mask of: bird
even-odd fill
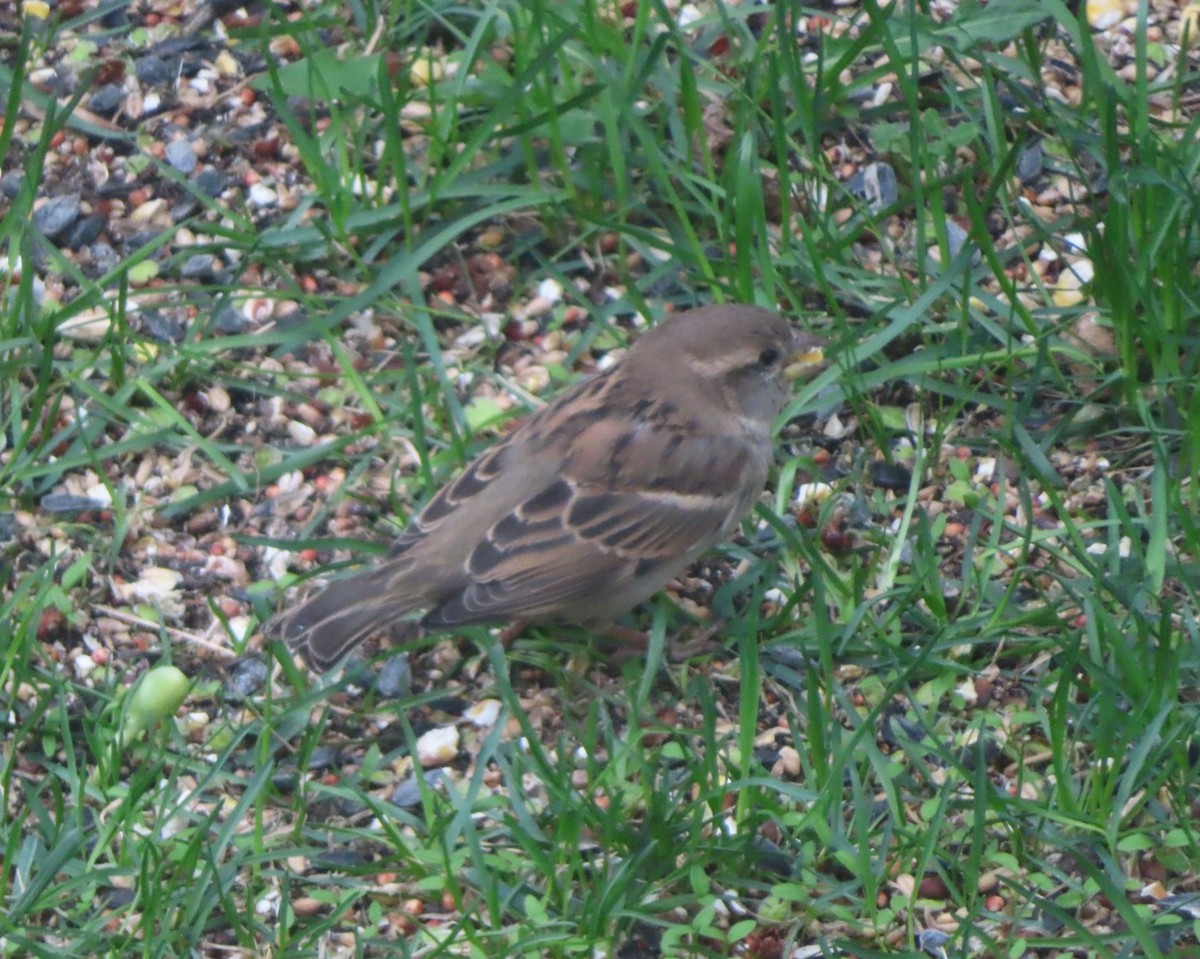
[[[613,627],[614,619],[650,597],[735,530],[764,490],[773,456],[772,423],[791,398],[791,381],[823,366],[823,339],[769,310],[748,304],[709,305],[671,315],[636,338],[618,363],[576,383],[479,456],[428,501],[378,562],[339,580],[269,619],[264,630],[268,638],[280,639],[318,671],[326,671],[371,633],[401,627],[406,638],[505,622],[577,624],[597,633]]]

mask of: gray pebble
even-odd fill
[[[236,700],[245,699],[261,689],[265,683],[268,675],[267,665],[260,660],[252,658],[248,658],[241,661],[232,668],[226,686],[228,698]]]
[[[945,223],[947,235],[948,250],[952,258],[957,257],[964,247],[968,245],[969,233],[955,221],[947,219]],[[973,266],[981,263],[982,255],[978,248],[973,248],[971,260]]]
[[[197,211],[198,203],[192,196],[188,195],[172,206],[171,211],[171,216],[174,222],[179,222],[193,215]]]
[[[101,14],[99,22],[102,27],[108,30],[114,30],[119,29],[128,25],[127,12],[125,4],[116,4],[107,6],[106,10],[102,4],[100,9],[104,11]]]
[[[1044,163],[1044,153],[1041,140],[1037,139],[1023,148],[1018,156],[1016,167],[1016,171],[1019,181],[1023,184],[1028,184],[1040,177]]]
[[[337,756],[334,750],[327,746],[318,746],[313,749],[309,757],[306,767],[308,771],[324,771],[334,768],[336,762]]]
[[[191,144],[186,139],[176,139],[167,144],[165,153],[168,163],[176,169],[185,174],[190,174],[195,168],[197,164],[197,157]]]
[[[157,240],[160,235],[160,231],[149,229],[142,229],[124,238],[123,245],[126,250],[132,251],[153,243]],[[155,259],[161,259],[163,255],[161,247],[158,252],[151,257]]]
[[[118,84],[106,84],[95,91],[89,101],[89,108],[96,114],[110,118],[115,115],[120,108],[124,100],[124,91]]]
[[[186,332],[186,328],[182,320],[174,315],[168,316],[156,310],[145,310],[142,315],[141,325],[144,332],[152,338],[160,342],[177,342],[183,339]]]
[[[99,214],[92,214],[77,221],[66,238],[65,245],[70,250],[80,250],[91,245],[98,237],[103,230],[106,223],[105,218]]]
[[[152,54],[143,57],[135,62],[135,74],[140,83],[149,86],[153,86],[167,83],[171,77],[171,72],[166,62],[158,56]]]
[[[328,849],[315,855],[312,860],[316,867],[331,870],[339,871],[360,870],[367,864],[366,853],[362,850],[350,848],[341,849]]]
[[[0,177],[0,192],[9,199],[14,199],[19,195],[25,184],[25,175],[22,169],[18,168],[11,170]]]
[[[227,305],[219,311],[214,318],[214,327],[218,332],[228,335],[241,333],[250,328],[250,321],[238,310]]]
[[[89,273],[94,276],[101,276],[112,272],[120,262],[118,254],[107,242],[96,242],[91,245],[91,269]]]
[[[894,169],[886,162],[877,162],[869,165],[847,182],[847,189],[865,202],[872,213],[878,213],[894,204],[898,196],[897,178]]]
[[[188,258],[181,268],[180,275],[185,278],[192,279],[201,279],[208,278],[213,273],[213,257],[208,254],[197,254]]]
[[[409,696],[412,691],[413,677],[408,655],[404,652],[392,657],[385,663],[378,676],[376,683],[376,690],[379,696],[384,699],[397,699]]]
[[[80,196],[77,192],[52,198],[33,213],[33,223],[36,229],[48,239],[56,239],[64,234],[77,220],[80,212]]]
[[[421,789],[419,781],[415,774],[394,790],[390,798],[392,803],[406,809],[410,809],[419,805],[421,801]],[[444,772],[440,769],[432,769],[424,772],[425,784],[432,788],[436,788],[444,778]]]
[[[211,197],[218,197],[225,188],[225,179],[216,169],[209,167],[200,172],[195,178],[195,184],[202,192]]]
[[[885,490],[896,491],[907,491],[911,483],[912,471],[902,464],[877,461],[870,466],[870,474],[873,484]]]
[[[919,931],[916,936],[916,943],[922,951],[936,959],[943,959],[946,955],[945,945],[951,938],[949,934],[934,928],[927,928]]]

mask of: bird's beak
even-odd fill
[[[795,380],[810,374],[825,362],[825,355],[823,349],[823,342],[814,336],[804,334],[796,337],[793,351],[784,370],[785,377],[790,380]]]

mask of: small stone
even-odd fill
[[[198,202],[191,195],[178,200],[175,204],[170,207],[169,216],[172,222],[177,224],[191,217],[198,209]],[[188,232],[186,227],[181,227],[176,237],[180,245],[187,245],[184,241],[184,237]]]
[[[500,700],[486,699],[469,707],[464,713],[464,717],[477,727],[482,728],[489,728],[495,725],[499,716],[501,708]]]
[[[802,768],[799,753],[794,747],[782,746],[779,750],[778,760],[772,770],[772,775],[777,777],[781,775],[796,777],[801,776]]]
[[[320,914],[321,911],[327,908],[327,904],[314,897],[300,897],[292,901],[291,906],[292,912],[296,915],[302,917],[311,917]]]
[[[208,254],[197,254],[188,258],[180,270],[180,275],[185,278],[192,279],[204,279],[210,277],[213,272],[213,257]]]
[[[110,118],[116,114],[124,102],[124,91],[118,84],[107,84],[98,88],[89,100],[89,108],[98,115]]]
[[[127,5],[122,4],[107,7],[102,6],[97,8],[97,12],[104,11],[101,15],[99,21],[100,26],[107,30],[120,30],[128,25],[127,14]]]
[[[162,604],[176,600],[175,592],[183,580],[183,574],[175,570],[164,567],[149,567],[140,571],[138,580],[131,582],[114,584],[113,591],[122,601],[142,601]]]
[[[273,918],[278,914],[281,898],[279,892],[272,890],[257,900],[254,907],[256,915],[266,918]]]
[[[885,461],[876,461],[871,464],[870,472],[873,483],[880,488],[896,492],[904,492],[908,490],[911,484],[912,476],[911,470],[899,463],[889,463]]]
[[[223,414],[229,411],[231,407],[231,399],[228,393],[223,387],[217,386],[212,386],[206,391],[209,407],[215,414]]]
[[[215,168],[208,167],[195,176],[195,184],[206,196],[217,197],[222,193],[225,187],[225,179]]]
[[[426,768],[446,765],[455,759],[458,753],[460,739],[458,729],[452,725],[430,729],[418,739],[416,746],[418,760],[421,766]]]
[[[1016,166],[1016,173],[1019,180],[1022,184],[1029,184],[1040,176],[1044,163],[1044,151],[1040,137],[1023,148],[1019,154]]]
[[[80,196],[77,192],[54,197],[33,212],[33,226],[47,238],[53,240],[64,234],[78,220],[80,209]]]
[[[503,244],[504,238],[504,233],[499,227],[489,226],[482,230],[477,239],[479,245],[487,249],[494,249],[499,247]]]
[[[558,280],[550,278],[540,282],[537,289],[537,296],[549,301],[550,304],[556,304],[562,300],[563,294],[563,286]]]
[[[1065,337],[1095,355],[1115,356],[1117,352],[1115,337],[1112,328],[1103,324],[1097,311],[1088,311],[1077,318],[1073,323],[1070,331]]]
[[[943,959],[946,955],[945,945],[952,938],[946,933],[934,928],[927,928],[919,931],[916,936],[916,942],[919,948],[928,955],[937,959]]]
[[[1184,7],[1179,21],[1180,37],[1180,42],[1186,46],[1194,46],[1200,43],[1200,3],[1189,3]]]
[[[64,244],[69,249],[77,251],[90,246],[98,237],[106,224],[105,218],[98,214],[92,214],[77,221],[69,232]]]
[[[404,698],[411,694],[413,683],[413,676],[409,658],[405,652],[390,658],[384,665],[379,674],[376,684],[376,691],[381,698],[388,699]]]
[[[423,55],[413,63],[410,69],[410,79],[415,86],[425,87],[442,79],[445,71],[442,61],[432,59],[431,55]]]
[[[945,224],[947,235],[948,251],[952,259],[956,257],[968,243],[969,233],[955,221],[947,218]],[[972,250],[971,262],[973,266],[978,265],[982,258],[981,253],[977,247]]]
[[[186,332],[186,328],[181,318],[174,315],[166,315],[157,310],[145,310],[142,316],[142,330],[150,337],[160,342],[178,342],[183,339]]]
[[[151,54],[138,59],[135,64],[135,74],[139,82],[147,86],[154,86],[167,83],[171,77],[171,72],[166,62],[156,55]]]
[[[1087,240],[1081,232],[1072,232],[1063,235],[1060,242],[1068,254],[1078,254],[1082,255],[1087,253]]]
[[[315,443],[317,435],[315,430],[302,421],[298,420],[290,420],[287,427],[289,435],[295,443],[301,446],[310,446]]]
[[[247,584],[249,579],[244,563],[230,555],[214,555],[209,557],[205,564],[204,569],[205,574],[212,577],[226,580],[240,586]],[[240,632],[236,621],[245,617],[231,617],[227,620],[229,636],[236,642],[241,642],[245,637],[243,628]]]
[[[246,331],[252,326],[251,321],[240,311],[230,306],[226,306],[220,310],[213,320],[213,325],[217,332],[228,335],[238,334]]]
[[[130,224],[144,225],[155,219],[167,209],[167,199],[160,197],[146,199],[129,214]],[[154,239],[152,235],[146,239]]]
[[[249,200],[252,206],[260,207],[274,206],[278,201],[278,196],[275,190],[261,183],[257,183],[250,186],[249,196]]]
[[[97,480],[87,484],[84,493],[93,500],[103,503],[106,508],[112,505],[113,501],[112,495],[108,487]]]
[[[91,273],[96,276],[104,275],[110,273],[116,268],[120,261],[118,254],[109,244],[102,242],[96,242],[91,245]]]
[[[313,749],[306,766],[307,771],[325,771],[335,767],[337,759],[337,752],[328,746],[320,746]]]
[[[1052,299],[1055,305],[1061,307],[1068,307],[1077,305],[1084,302],[1087,298],[1082,289],[1094,277],[1094,268],[1089,260],[1079,260],[1063,270],[1059,277],[1052,295]]]
[[[1086,7],[1086,15],[1089,25],[1096,30],[1106,30],[1118,24],[1124,15],[1122,0],[1087,0]]]
[[[75,657],[73,664],[77,679],[85,679],[96,667],[96,662],[88,655],[82,654]]]
[[[230,671],[226,685],[227,694],[231,699],[240,700],[248,698],[263,688],[268,677],[268,669],[265,663],[255,658],[248,658],[237,663]]]
[[[421,803],[421,785],[415,773],[394,790],[390,798],[392,803],[406,809],[414,808]],[[431,788],[437,788],[444,780],[446,774],[440,769],[434,769],[423,772],[424,783]]]
[[[877,162],[869,165],[849,180],[845,186],[853,194],[866,202],[868,207],[872,213],[877,213],[895,203],[898,196],[897,178],[894,169],[886,162]]]
[[[799,485],[796,489],[794,497],[797,507],[802,508],[821,503],[828,499],[834,493],[832,485],[821,482],[813,482]]]
[[[520,317],[529,318],[544,315],[552,309],[553,303],[548,299],[541,296],[533,296],[520,312]],[[513,336],[508,330],[511,339],[523,339],[533,335],[537,332],[537,326],[534,322],[522,336]]]
[[[15,168],[4,174],[0,179],[0,194],[11,200],[16,198],[24,187],[26,180],[23,169],[19,168]]]
[[[228,635],[235,644],[242,645],[247,642],[253,632],[253,625],[256,621],[247,615],[233,615],[228,620]],[[244,563],[232,557],[228,557],[229,564],[237,569],[231,572],[230,580],[238,587],[246,587],[250,582],[250,577]],[[223,609],[234,606],[236,601],[227,598],[222,605]]]
[[[215,59],[214,64],[220,76],[227,78],[235,78],[240,75],[241,69],[236,59],[226,50],[222,49]]]
[[[197,158],[191,143],[184,139],[176,139],[167,144],[165,153],[168,163],[176,169],[185,174],[190,174],[195,168],[197,164]]]

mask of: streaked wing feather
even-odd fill
[[[411,521],[389,550],[388,557],[392,558],[407,552],[447,518],[453,515],[462,505],[487,488],[490,481],[502,471],[509,456],[511,447],[509,443],[500,443],[487,451],[476,460],[461,474],[441,489]]]
[[[547,408],[479,456],[457,477],[443,487],[409,523],[406,529],[393,544],[388,555],[394,557],[408,552],[441,528],[460,526],[470,534],[491,522],[491,518],[508,504],[515,505],[529,495],[529,488],[551,483],[561,470],[555,456],[545,455],[562,426],[563,410],[573,410],[573,417],[584,421],[604,412],[603,390],[608,383],[606,376],[584,379],[563,393]]]
[[[633,557],[670,557],[692,552],[698,545],[702,548],[723,531],[736,504],[736,491],[728,491],[723,495],[683,495],[657,491],[638,490],[615,493],[602,490],[579,489],[576,493],[566,517],[566,523],[579,539],[596,543],[605,550]]]
[[[509,578],[473,581],[457,595],[445,601],[425,618],[426,624],[439,627],[491,622],[506,619],[571,618],[568,612],[572,606],[596,599],[597,577],[618,583],[630,576],[637,563],[613,554],[598,565],[592,553],[580,550],[576,542],[568,550],[553,550],[554,567],[539,564],[515,571]]]
[[[629,475],[645,480],[646,472],[612,471],[610,459],[583,458],[498,521],[473,550],[467,563],[467,579],[460,593],[445,598],[427,618],[428,624],[444,626],[509,618],[537,618],[570,609],[573,605],[596,606],[607,596],[652,592],[691,559],[724,537],[749,507],[761,487],[765,461],[736,438],[688,437],[659,429],[643,429],[619,449],[627,455],[650,459],[668,469],[682,469],[692,493],[637,486],[612,489],[613,480]],[[580,462],[593,468],[581,471]]]

